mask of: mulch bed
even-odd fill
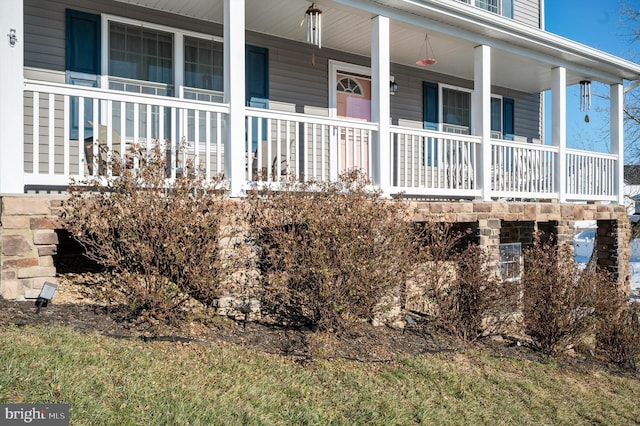
[[[423,354],[454,354],[459,351],[471,348],[494,356],[545,362],[550,360],[529,347],[526,342],[500,337],[485,338],[473,343],[462,342],[416,318],[415,323],[401,330],[388,327],[363,324],[348,333],[339,335],[318,333],[304,327],[286,327],[256,322],[245,323],[224,319],[206,324],[196,321],[182,323],[178,326],[151,326],[148,322],[132,320],[129,312],[125,306],[108,306],[96,297],[100,290],[99,272],[61,273],[58,278],[58,292],[50,304],[38,313],[34,301],[10,301],[0,298],[0,327],[11,324],[19,326],[54,325],[70,328],[81,333],[102,335],[114,338],[199,342],[205,344],[224,342],[240,345],[256,351],[283,356],[303,364],[315,359],[330,359],[341,358],[358,362],[391,362],[399,356],[413,356]],[[600,361],[590,356],[558,356],[552,361],[559,365],[580,370],[603,369],[627,376],[635,373]]]

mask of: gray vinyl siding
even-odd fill
[[[222,29],[220,25],[109,0],[97,1],[80,0],[52,1],[25,0],[25,66],[29,68],[52,70],[51,78],[58,82],[65,69],[65,8],[92,13],[105,13],[177,28],[184,28],[206,34],[222,35]],[[334,60],[366,66],[371,66],[369,58],[329,49],[316,49],[304,43],[248,32],[246,38],[246,43],[269,48],[269,99],[295,105],[296,112],[304,112],[305,107],[327,108],[329,91],[328,82],[328,61]],[[399,86],[399,92],[391,98],[391,117],[394,124],[400,119],[422,122],[422,81],[472,88],[474,82],[397,64],[391,64],[391,72]],[[540,139],[540,99],[538,94],[528,95],[494,88],[492,92],[515,99],[515,128],[518,139]],[[526,10],[537,9],[538,0],[516,0],[515,11],[527,17]],[[39,75],[45,74],[33,70]]]
[[[539,28],[540,20],[540,0],[514,0],[514,20],[529,25]]]
[[[523,95],[515,97],[514,112],[514,119],[516,140],[527,142],[535,142],[539,143],[541,140],[541,128],[539,120],[533,120],[532,117],[538,117],[541,109],[541,98],[539,94],[534,94],[530,95]]]
[[[85,0],[44,1],[38,0],[24,0],[25,54],[25,66],[65,71],[65,9],[67,8],[94,14],[109,14],[177,28],[183,28],[206,34],[222,35],[222,26],[178,15],[170,14],[152,9],[144,8],[110,0],[91,1]]]

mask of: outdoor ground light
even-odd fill
[[[39,313],[40,309],[47,306],[49,302],[54,296],[57,289],[57,285],[49,282],[45,282],[37,299],[35,303],[37,309],[36,313]]]

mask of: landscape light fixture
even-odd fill
[[[46,307],[55,294],[57,289],[57,285],[49,282],[45,282],[35,303],[37,309],[36,313],[39,313],[42,307]]]

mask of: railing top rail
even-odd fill
[[[342,125],[348,127],[352,127],[375,131],[379,128],[378,123],[355,120],[351,120],[339,117],[327,117],[302,113],[281,111],[249,107],[248,107],[245,110],[245,114],[250,117],[287,120],[313,124],[328,125]]]
[[[452,139],[470,142],[473,143],[481,143],[481,137],[477,136],[454,133],[446,132],[441,132],[432,130],[424,129],[419,129],[394,125],[390,125],[391,133],[408,135],[415,136],[438,138],[447,139]]]
[[[559,151],[558,147],[545,145],[535,144],[522,142],[491,139],[491,144],[495,146],[511,147],[524,149],[557,153]]]
[[[578,155],[587,157],[598,158],[605,158],[613,160],[617,160],[618,156],[616,154],[604,153],[574,149],[567,149],[566,152],[567,154]]]
[[[25,80],[24,87],[24,91],[33,91],[78,97],[82,97],[95,98],[101,100],[107,100],[143,104],[150,104],[168,107],[187,108],[213,112],[229,113],[229,105],[202,101],[170,97],[164,96],[123,92],[107,89],[82,86],[76,86],[59,83]]]

